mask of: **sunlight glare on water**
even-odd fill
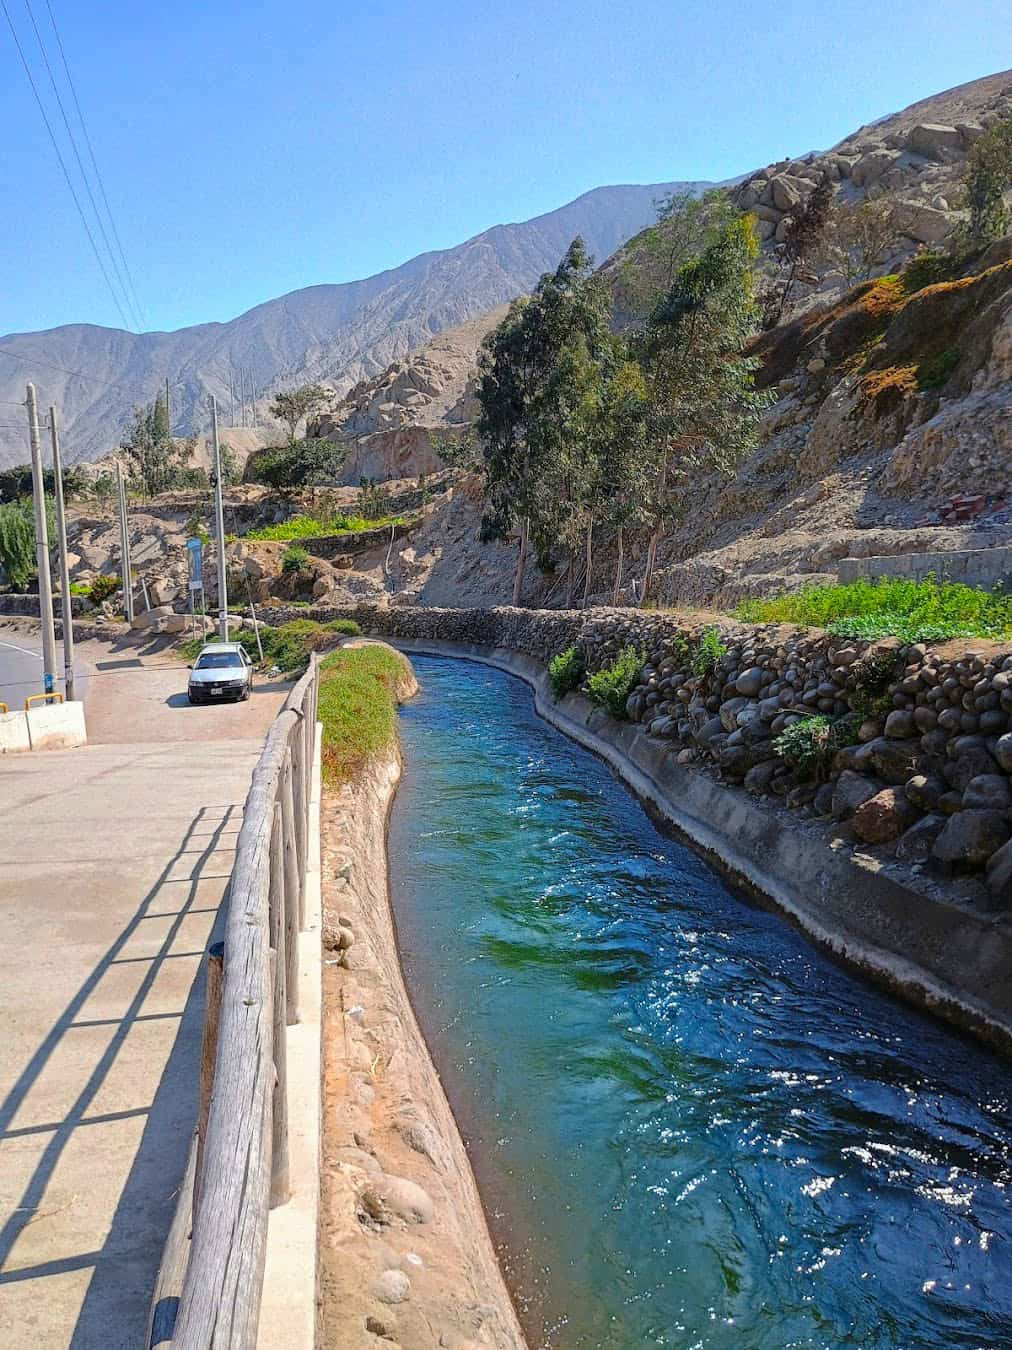
[[[536,718],[528,689],[504,674],[461,661],[418,657],[422,694],[401,713],[405,771],[390,823],[391,890],[408,988],[468,1145],[498,1248],[532,1347],[889,1347],[1012,1346],[1012,1222],[1008,1141],[1012,1077],[1005,1062],[840,971],[779,917],[742,902],[697,856],[661,833],[602,764]]]

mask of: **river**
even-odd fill
[[[417,657],[421,695],[401,711],[405,774],[393,808],[389,846],[392,899],[408,988],[468,1147],[497,1247],[532,1347],[626,1349],[645,1347],[992,1347],[1012,1345],[1012,1209],[1009,1204],[1012,1074],[1003,1060],[840,970],[780,917],[738,898],[704,862],[659,829],[605,766],[536,717],[529,689],[510,676],[463,661]]]

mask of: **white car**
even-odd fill
[[[241,644],[230,642],[207,643],[191,666],[187,692],[190,704],[234,700],[245,700],[249,698],[253,688],[253,664]]]

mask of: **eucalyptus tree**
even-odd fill
[[[548,558],[561,540],[573,550],[575,534],[581,527],[588,479],[592,475],[593,427],[600,398],[601,362],[610,345],[608,295],[591,274],[591,262],[581,239],[574,240],[554,273],[544,274],[531,296],[514,301],[502,323],[485,339],[478,356],[478,436],[486,505],[482,526],[483,539],[502,539],[519,528],[520,546],[513,591],[514,606],[520,602],[529,547],[532,541],[540,557]]]
[[[718,238],[680,269],[672,287],[652,312],[640,346],[649,388],[648,443],[644,510],[651,524],[641,604],[648,602],[659,543],[670,523],[684,512],[684,487],[693,477],[715,471],[729,473],[754,445],[758,423],[772,398],[754,388],[754,374],[761,362],[745,353],[746,345],[756,331],[759,317],[753,286],[753,270],[759,247],[753,218],[746,215],[723,226]]]

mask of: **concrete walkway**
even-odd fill
[[[0,1342],[5,1350],[136,1350],[143,1342],[148,1302],[195,1121],[203,988],[201,959],[218,919],[251,772],[282,695],[267,689],[241,708],[212,708],[206,739],[157,739],[167,729],[158,708],[175,721],[181,711],[173,696],[180,674],[147,667],[144,727],[124,716],[121,729],[136,739],[77,750],[0,758],[3,835],[0,847],[0,930],[4,935],[4,973],[0,989]],[[96,723],[112,714],[97,708]]]

